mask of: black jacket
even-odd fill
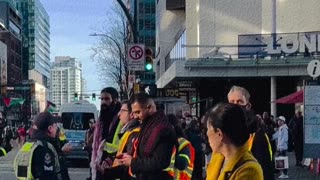
[[[32,158],[32,164],[31,171],[34,178],[34,179],[45,180],[60,180],[61,178],[61,171],[56,169],[55,165],[57,156],[57,152],[53,152],[48,146],[47,143],[49,143],[52,145],[54,145],[49,142],[54,142],[54,139],[40,133],[35,135],[36,136],[34,140],[34,141],[39,140],[43,143],[43,146],[39,146],[34,150]]]
[[[251,151],[253,155],[257,160],[261,166],[263,171],[264,180],[273,180],[275,179],[273,169],[274,171],[273,163],[271,159],[268,144],[268,142],[265,136],[265,132],[263,129],[259,129],[255,134],[252,144],[252,146]]]
[[[177,140],[175,132],[172,126],[167,119],[163,112],[158,112],[142,121],[141,127],[141,131],[138,138],[137,153],[137,157],[132,159],[131,164],[132,173],[135,174],[138,180],[167,180],[174,179],[168,173],[162,170],[169,167],[173,148]]]
[[[64,153],[62,152],[60,142],[58,138],[52,138],[42,134],[43,133],[35,132],[33,139],[38,140],[45,141],[43,142],[48,142],[53,145],[53,146],[55,149],[58,156],[59,161],[60,165],[60,169],[62,180],[70,180],[69,174],[68,173],[68,169]],[[42,150],[44,151],[46,151],[44,147],[40,147],[39,149],[44,149]],[[43,157],[37,157],[37,156],[35,157],[40,159]],[[35,149],[37,150],[39,148]],[[35,151],[34,154],[36,153]]]

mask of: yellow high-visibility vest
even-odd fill
[[[1,147],[0,146],[0,150],[1,154],[0,152],[0,157],[3,156],[5,156],[7,153],[5,149]]]
[[[109,154],[116,153],[118,151],[120,140],[118,134],[119,134],[122,127],[120,123],[121,122],[119,122],[116,129],[115,134],[114,132],[112,143],[106,142],[105,141],[104,150],[105,151]]]
[[[32,158],[34,150],[39,146],[44,146],[42,142],[38,140],[39,141],[33,142],[26,142],[19,151],[16,156],[14,162],[14,169],[17,180],[34,180],[31,169],[32,169]],[[60,170],[60,166],[58,156],[55,149],[54,148],[50,143],[47,143],[48,147],[53,153],[55,157],[55,172],[57,173],[58,179],[62,179],[61,177]]]
[[[177,155],[181,157],[183,157],[188,160],[188,164],[187,168],[181,171],[176,168],[175,167],[174,174],[174,179],[177,180],[191,180],[192,176],[193,169],[194,167],[195,151],[193,147],[189,141],[184,138],[179,138],[178,140],[179,144],[178,153]],[[186,147],[190,149],[190,156],[189,156],[185,154],[181,154],[179,153],[183,148],[187,148]]]
[[[58,128],[60,129],[59,132],[59,140],[61,141],[65,141],[67,139],[65,133],[65,131],[63,127]]]
[[[136,133],[140,132],[140,127],[136,127],[138,128],[134,128],[133,130],[125,132],[121,138],[120,141],[119,148],[117,152],[117,156],[118,155],[122,154],[124,149],[128,142],[128,138],[130,137],[132,133]],[[120,165],[119,164],[119,162],[115,160],[113,163],[113,167],[116,166]]]

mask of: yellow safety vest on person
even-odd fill
[[[270,141],[267,134],[265,132],[264,134],[265,136],[268,144],[268,148],[270,156],[271,162],[273,158],[272,147],[270,143]],[[253,133],[253,134],[249,139],[248,141],[249,151],[251,151],[253,144],[253,142],[255,137],[255,133]]]
[[[118,155],[122,154],[124,149],[128,142],[128,138],[134,133],[136,133],[140,132],[140,127],[136,127],[138,128],[134,128],[133,130],[125,132],[121,138],[120,140],[119,147],[118,152],[117,150],[117,155]],[[115,160],[113,163],[113,167],[120,165],[119,162],[120,161]]]
[[[65,131],[63,127],[59,127],[59,140],[62,141],[66,141],[67,137],[66,139]]]
[[[35,142],[26,142],[19,151],[16,156],[14,162],[14,166],[15,176],[16,176],[18,180],[34,180],[34,178],[32,174],[32,158],[34,150],[39,146],[43,146],[45,145],[39,140]],[[54,148],[50,143],[47,143],[48,148],[52,151],[55,157],[55,164],[54,168],[56,173],[57,173],[58,179],[61,179],[61,175],[59,175],[60,171],[60,168],[59,159],[55,149]]]
[[[5,156],[7,153],[5,149],[1,147],[0,148],[0,157],[3,156]]]
[[[118,134],[119,134],[122,127],[120,123],[118,123],[115,133],[114,132],[112,143],[106,142],[105,141],[104,150],[105,151],[109,154],[116,153],[118,151],[120,140]]]
[[[183,157],[188,160],[188,164],[187,168],[181,171],[179,169],[175,168],[174,173],[174,179],[177,180],[191,180],[192,176],[192,171],[193,173],[195,155],[195,150],[189,141],[184,138],[178,138],[179,146],[177,156]],[[190,156],[189,156],[185,154],[180,153],[181,150],[185,148],[189,148],[190,150]]]

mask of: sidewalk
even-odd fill
[[[294,152],[289,152],[287,154],[289,158],[289,168],[288,170],[289,180],[320,180],[320,175],[317,175],[310,171],[308,167],[304,166],[305,167],[296,167],[295,164],[295,157]],[[279,176],[278,173],[275,177],[277,178]]]

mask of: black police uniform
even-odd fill
[[[31,169],[34,179],[43,180],[57,180],[61,179],[61,175],[59,171],[57,174],[57,170],[55,166],[56,160],[55,154],[48,146],[46,141],[43,141],[43,146],[38,146],[34,151],[32,158],[32,165]]]

